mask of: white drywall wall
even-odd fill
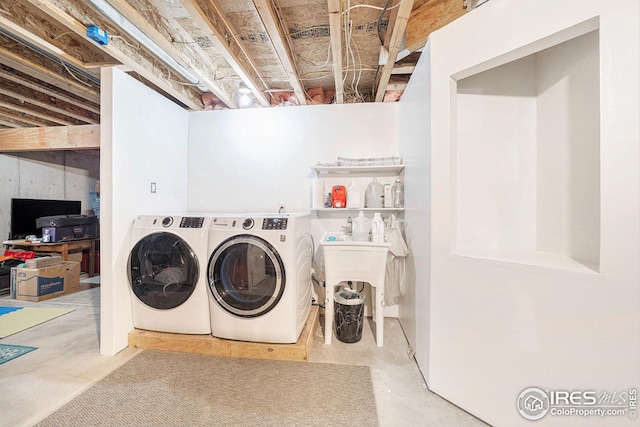
[[[190,114],[189,209],[197,211],[232,212],[277,212],[279,202],[284,200],[288,212],[308,212],[310,207],[312,166],[319,162],[333,162],[338,156],[360,158],[398,155],[397,128],[397,105],[377,103],[309,106],[301,107],[194,112]],[[347,177],[345,185],[350,185]]]
[[[410,345],[415,352],[415,357],[428,383],[429,335],[429,317],[431,217],[430,189],[431,185],[431,146],[430,133],[431,129],[430,46],[428,42],[424,48],[410,81],[399,103],[399,145],[404,161],[406,238],[410,251],[406,261],[406,296],[401,300],[399,308],[399,318]]]
[[[432,143],[432,219],[429,388],[457,405],[495,426],[531,425],[516,409],[518,395],[527,387],[539,387],[546,390],[593,390],[597,392],[626,393],[640,384],[640,262],[640,194],[638,190],[640,171],[639,91],[640,11],[637,0],[618,0],[613,2],[554,0],[521,1],[492,0],[431,35]],[[455,78],[461,79],[586,33],[595,25],[599,30],[600,142],[600,195],[599,272],[564,269],[550,265],[466,256],[452,253],[455,241],[455,175],[466,171],[452,169],[456,136],[452,119]],[[536,425],[631,425],[628,416],[606,418],[545,415]],[[503,167],[486,158],[486,169]],[[571,110],[558,110],[558,114],[571,114]],[[474,211],[464,213],[472,219]]]
[[[309,212],[311,205],[312,179],[316,175],[310,168],[318,162],[334,162],[339,157],[364,158],[398,156],[398,104],[369,103],[363,104],[325,105],[300,107],[194,112],[190,113],[189,150],[189,210],[196,212],[278,212],[279,202],[286,202],[286,212]],[[339,230],[350,214],[336,213],[319,213],[319,219],[313,221],[312,228],[316,242],[321,238],[323,230]],[[397,317],[397,305],[385,308],[385,316]],[[352,178],[346,175],[342,185],[349,186]]]
[[[131,243],[130,236],[132,223],[137,214],[170,213],[187,210],[188,147],[188,112],[116,68],[104,68],[101,77],[101,231],[101,275],[101,355],[113,355],[128,345],[128,334],[133,328],[129,288],[126,266]],[[150,190],[152,182],[156,183],[156,193],[152,194]]]

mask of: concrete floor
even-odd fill
[[[38,303],[12,300],[7,297],[0,297],[0,306],[38,306],[75,308],[73,312],[0,340],[0,343],[33,346],[39,349],[0,365],[0,426],[32,426],[131,358],[139,350],[127,349],[112,357],[99,356],[99,288],[92,289]],[[324,344],[322,327],[319,327],[310,358],[310,362],[369,365],[371,369],[380,427],[437,426],[447,425],[461,427],[485,426],[487,425],[439,397],[428,390],[415,362],[408,354],[408,345],[398,320],[389,317],[385,320],[384,347],[376,347],[373,333],[374,325],[370,319],[366,322],[361,341],[349,345],[333,338],[331,346]],[[345,395],[345,404],[358,404],[350,401]]]

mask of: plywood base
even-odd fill
[[[312,306],[307,322],[297,342],[293,344],[280,344],[247,342],[228,340],[217,338],[210,335],[194,335],[165,333],[136,329],[130,332],[128,337],[129,347],[135,348],[195,353],[235,357],[284,360],[308,360],[309,354],[312,348],[319,321],[319,310],[317,306]]]

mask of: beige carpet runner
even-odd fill
[[[378,422],[369,367],[331,364],[224,357],[196,354],[145,350],[41,422],[38,426],[143,426],[308,427],[377,427]]]

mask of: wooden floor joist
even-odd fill
[[[0,152],[38,151],[51,150],[70,150],[99,149],[100,145],[100,125],[59,126],[15,129],[0,129]]]
[[[312,306],[308,319],[297,342],[292,344],[282,344],[247,342],[221,339],[208,335],[197,335],[177,334],[158,332],[136,329],[130,332],[128,337],[129,347],[135,348],[172,351],[204,354],[233,357],[304,361],[308,360],[313,344],[319,321],[319,310],[317,306]]]

